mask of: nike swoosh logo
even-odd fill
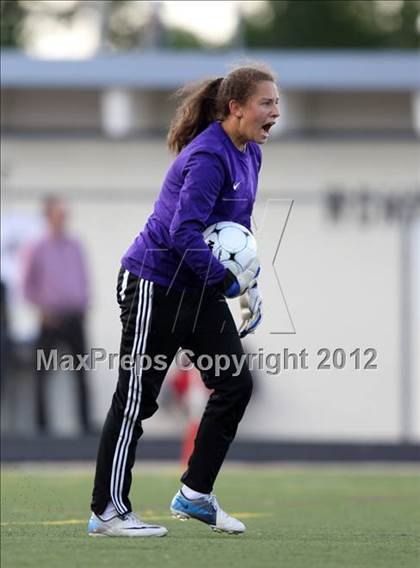
[[[233,184],[233,190],[235,190],[236,191],[241,183],[242,182],[237,182]]]
[[[123,530],[146,530],[151,528],[156,529],[161,528],[158,526],[151,525],[149,526],[139,527],[133,526],[135,527],[123,527]]]

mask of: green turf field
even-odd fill
[[[7,470],[2,472],[2,568],[27,566],[32,568],[69,567],[173,567],[192,568],[221,567],[262,568],[271,567],[292,568],[365,567],[420,568],[420,476],[414,470],[376,469],[301,468],[283,467],[266,469],[252,468],[224,469],[215,491],[223,507],[243,520],[247,526],[247,534],[239,536],[213,533],[207,526],[196,521],[180,522],[169,517],[168,505],[178,485],[178,471],[174,469],[148,469],[135,475],[132,498],[135,509],[147,520],[160,522],[170,530],[166,538],[133,539],[87,538],[86,533],[92,472],[69,469],[64,465],[56,470]]]

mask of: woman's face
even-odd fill
[[[275,123],[279,115],[279,95],[277,85],[271,81],[262,81],[257,83],[255,93],[250,96],[244,104],[238,106],[234,113],[239,120],[238,122],[237,137],[243,143],[253,141],[259,144],[264,144],[267,140],[269,136],[269,130]]]

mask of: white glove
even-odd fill
[[[226,280],[224,283],[224,288],[223,292],[226,297],[233,298],[240,296],[249,288],[253,287],[256,283],[256,279],[260,271],[260,263],[257,257],[251,260],[241,273],[234,275],[230,270]]]
[[[241,338],[243,338],[250,333],[254,332],[261,322],[263,313],[262,308],[262,298],[259,293],[258,287],[256,282],[249,288],[247,293],[242,296],[240,300],[242,319],[242,323],[238,331]]]

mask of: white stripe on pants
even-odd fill
[[[110,490],[111,498],[118,513],[123,514],[129,511],[124,504],[122,496],[125,470],[127,461],[129,446],[131,442],[136,421],[140,409],[141,397],[141,382],[142,368],[140,367],[137,374],[137,362],[139,358],[145,351],[152,305],[153,283],[140,278],[137,312],[133,345],[131,355],[132,359],[127,399],[122,423],[114,455],[111,478]],[[125,292],[124,287],[121,293],[121,298]]]

